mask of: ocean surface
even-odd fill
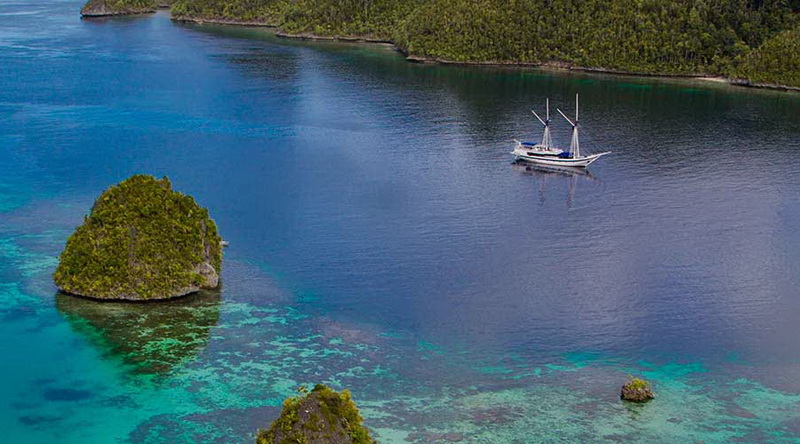
[[[80,1],[2,0],[0,6],[0,442],[9,443],[247,443],[279,414],[282,401],[302,384],[322,383],[351,390],[368,426],[381,442],[531,443],[536,442],[800,442],[800,95],[684,80],[648,79],[515,69],[473,68],[409,64],[389,47],[282,40],[260,29],[176,24],[166,14],[99,20],[80,20]],[[222,290],[163,304],[100,304],[58,295],[50,278],[65,241],[105,188],[137,172],[170,177],[176,190],[191,194],[212,213],[230,246],[225,252]],[[584,150],[614,151],[579,175],[511,164],[512,139],[537,140],[541,129],[528,109],[542,110],[546,98],[570,115],[575,93],[581,94]],[[618,389],[630,374],[653,382],[657,398],[644,406],[620,402]],[[568,144],[569,126],[556,119],[553,138]]]

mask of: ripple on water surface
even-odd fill
[[[243,442],[278,414],[282,400],[301,384],[326,383],[351,390],[381,442],[563,442],[608,441],[796,442],[800,434],[800,353],[794,333],[800,310],[796,295],[800,273],[800,183],[795,153],[800,149],[800,101],[796,96],[734,89],[687,80],[634,79],[512,69],[476,69],[409,64],[390,51],[360,46],[284,41],[260,30],[173,24],[165,14],[88,22],[77,19],[78,3],[27,1],[0,4],[0,197],[0,343],[9,358],[0,379],[0,428],[11,442]],[[137,172],[165,175],[211,211],[231,246],[226,252],[222,291],[160,305],[99,304],[55,294],[50,276],[65,240],[103,189]],[[554,106],[569,107],[577,91],[582,96],[586,148],[609,148],[615,152],[580,175],[510,165],[510,140],[538,135],[527,110],[550,97]],[[658,398],[645,406],[621,403],[617,390],[629,373],[652,379]],[[568,141],[568,128],[556,124],[554,138]]]

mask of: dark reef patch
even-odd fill
[[[85,390],[65,388],[58,388],[54,389],[46,389],[43,393],[43,398],[48,401],[81,401],[89,399],[93,397],[93,393],[91,391]]]
[[[182,298],[158,303],[106,302],[102,303],[61,294],[56,294],[56,307],[67,320],[74,330],[94,344],[106,355],[120,358],[139,372],[148,373],[163,373],[171,371],[174,367],[195,357],[207,344],[213,327],[218,324],[220,313],[221,295],[219,291],[203,291]]]

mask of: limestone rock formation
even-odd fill
[[[645,402],[655,398],[655,396],[650,386],[649,382],[638,378],[629,377],[629,381],[622,386],[621,393],[621,399],[634,402]]]
[[[207,210],[199,206],[192,197],[173,191],[167,177],[159,180],[151,176],[135,175],[102,193],[81,226],[69,237],[54,276],[55,283],[62,292],[96,299],[115,300],[154,300],[171,298],[218,287],[222,256],[221,240],[215,222],[210,218]]]
[[[310,393],[301,388],[301,396],[285,399],[281,416],[273,422],[268,430],[259,430],[256,444],[302,443],[309,444],[371,444],[375,443],[362,423],[362,418],[347,389],[340,394],[324,385],[316,385]]]

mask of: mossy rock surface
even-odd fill
[[[649,382],[645,380],[637,378],[629,377],[628,383],[624,384],[621,390],[621,399],[633,402],[646,402],[655,398],[655,396]]]
[[[218,288],[222,257],[221,240],[215,222],[210,218],[207,210],[199,206],[192,197],[173,191],[167,177],[159,180],[147,175],[136,175],[107,190],[98,198],[84,222],[68,239],[54,276],[55,283],[62,292],[95,299],[114,300],[154,300],[172,298],[193,293],[203,288],[209,289]]]
[[[155,12],[158,6],[156,0],[88,0],[81,10],[81,15],[87,17],[95,17],[119,15],[142,14]]]
[[[323,385],[316,385],[310,393],[284,400],[282,415],[273,422],[268,430],[259,430],[256,444],[370,444],[375,442],[370,436],[368,431],[362,424],[362,418],[347,389],[339,393]]]

